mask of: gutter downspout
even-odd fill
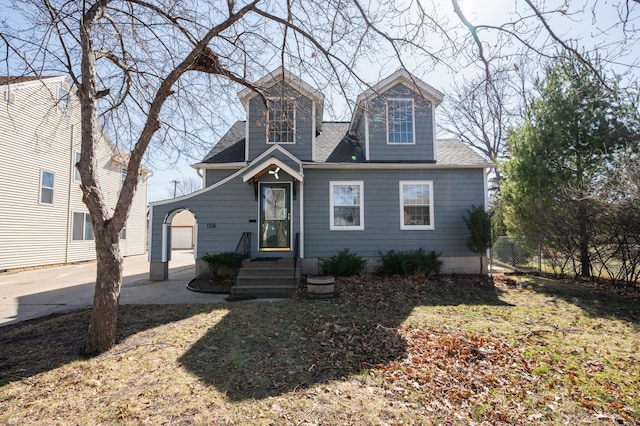
[[[304,182],[299,180],[299,188],[300,194],[299,198],[300,206],[300,223],[299,227],[300,233],[299,250],[299,255],[300,259],[304,259],[305,255],[304,254],[304,239],[305,241],[304,234]]]
[[[199,177],[201,178],[202,182],[202,188],[205,188],[206,184],[205,179],[205,174],[203,173],[203,169],[199,168],[196,168],[196,172]]]
[[[72,188],[75,172],[75,166],[74,143],[74,126],[72,123],[71,127],[70,138],[70,147],[71,167],[69,175],[68,195],[67,200],[67,222],[65,242],[65,253],[64,262],[67,263],[69,262],[69,250],[71,235],[70,237],[71,219],[71,202]]]

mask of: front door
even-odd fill
[[[290,250],[291,238],[290,239],[291,229],[291,203],[290,199],[291,187],[291,183],[260,183],[260,226],[259,249],[262,251],[281,251]]]

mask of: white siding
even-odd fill
[[[59,88],[66,86],[62,77],[12,86],[11,90],[15,95],[15,101],[11,103],[6,102],[4,96],[0,97],[0,233],[0,271],[10,269],[95,259],[94,241],[72,241],[72,212],[86,212],[78,182],[74,178],[75,152],[80,150],[80,123],[78,99],[72,95],[70,114],[61,114],[56,104]],[[122,247],[124,255],[144,253],[146,232],[146,180],[139,187],[139,193],[135,196],[128,224],[127,241]],[[113,151],[104,139],[97,151],[99,175],[107,203],[113,207],[118,194],[120,183],[120,166],[112,162]],[[41,204],[39,199],[40,187],[40,175],[42,170],[55,173],[53,204]],[[6,91],[7,86],[0,86],[0,92]]]

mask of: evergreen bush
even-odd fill
[[[230,268],[235,269],[241,266],[241,259],[232,252],[225,252],[221,253],[213,254],[207,253],[202,256],[202,260],[208,265],[215,279],[218,275],[218,269],[222,266],[226,266]]]
[[[345,248],[336,255],[322,261],[321,264],[321,271],[323,275],[330,275],[335,277],[359,275],[363,271],[366,261],[356,254],[351,252],[348,248]]]
[[[432,273],[439,273],[443,262],[439,259],[440,253],[433,251],[427,253],[421,248],[419,249],[406,252],[398,252],[391,250],[384,254],[380,251],[381,263],[380,274],[385,275],[399,275],[406,276],[419,273],[423,273],[428,275]]]

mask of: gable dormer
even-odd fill
[[[245,110],[247,118],[245,150],[245,161],[251,161],[268,149],[276,145],[280,145],[301,160],[313,161],[315,140],[316,136],[321,132],[324,96],[318,91],[293,74],[281,67],[262,78],[253,85],[260,91],[245,88],[237,94]]]
[[[435,162],[435,136],[436,130],[435,109],[443,100],[443,94],[406,71],[401,69],[360,94],[357,99],[355,112],[349,130],[356,135],[359,142],[364,145],[366,160],[376,162],[404,161],[417,162]]]

